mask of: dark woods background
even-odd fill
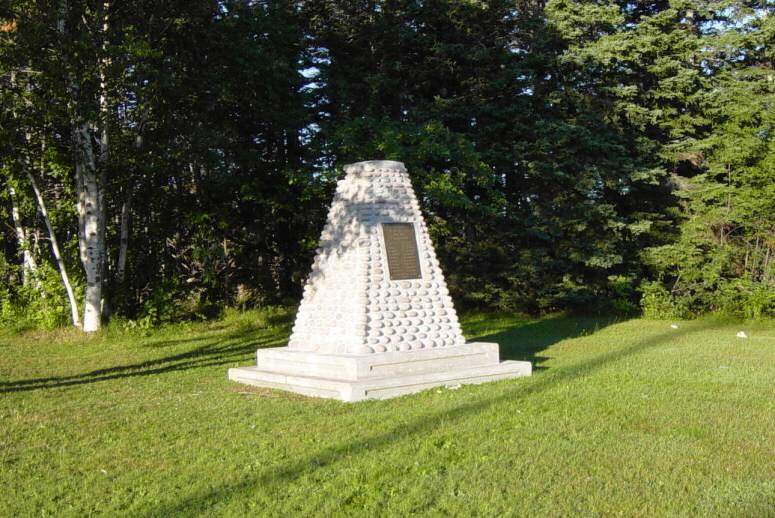
[[[644,311],[651,316],[692,316],[712,309],[755,318],[775,309],[775,139],[772,3],[733,0],[615,1],[451,1],[433,0],[264,2],[254,1],[4,1],[0,4],[0,320],[53,326],[68,321],[69,308],[50,242],[53,231],[80,304],[85,281],[78,249],[76,164],[82,150],[74,145],[73,131],[83,122],[99,155],[95,169],[104,202],[103,312],[149,324],[194,315],[206,316],[221,307],[297,301],[342,164],[367,159],[394,159],[406,162],[458,306],[537,312],[564,309]],[[28,172],[37,183],[53,229],[48,230]],[[25,254],[35,265],[23,267]]]

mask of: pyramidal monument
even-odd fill
[[[453,386],[530,375],[531,363],[521,361],[500,361],[498,343],[465,343],[454,307],[407,172],[402,163],[393,161],[367,161],[344,166],[346,176],[339,181],[287,347],[258,349],[256,366],[229,369],[229,379],[248,384],[349,401],[389,398],[438,386]]]

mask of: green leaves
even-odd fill
[[[405,161],[457,303],[464,305],[540,311],[614,301],[615,310],[637,303],[639,283],[655,307],[663,303],[684,315],[732,305],[717,299],[762,301],[773,288],[775,188],[775,82],[771,68],[775,22],[764,8],[732,0],[696,0],[631,2],[550,0],[545,6],[509,3],[399,0],[362,5],[338,0],[298,3],[232,1],[175,3],[130,2],[112,13],[106,76],[110,100],[107,199],[108,272],[114,272],[121,239],[120,211],[129,199],[128,274],[122,286],[113,286],[115,310],[133,318],[171,301],[196,299],[196,304],[228,304],[249,291],[253,304],[298,298],[341,164],[379,158]],[[36,165],[68,263],[77,257],[68,77],[82,85],[76,112],[95,119],[100,79],[93,58],[103,51],[89,38],[93,7],[74,3],[65,25],[75,30],[66,42],[56,30],[59,11],[47,3],[11,2],[3,15],[19,21],[14,30],[0,35],[0,192],[15,181],[19,156]],[[6,228],[2,258],[12,269],[18,249]],[[32,205],[18,184],[26,225],[39,225]],[[769,303],[751,302],[766,313]]]

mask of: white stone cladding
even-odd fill
[[[402,163],[393,161],[366,161],[345,166],[345,177],[339,181],[310,274],[288,346],[288,350],[336,354],[350,354],[357,355],[450,347],[464,344],[464,338],[408,174]],[[382,223],[413,223],[418,248],[421,279],[390,280],[382,232]]]

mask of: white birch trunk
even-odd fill
[[[99,108],[100,115],[99,122],[99,147],[97,189],[99,211],[97,221],[97,230],[101,243],[99,277],[101,286],[100,293],[100,326],[102,315],[110,313],[103,295],[108,264],[105,241],[107,218],[104,199],[104,191],[106,184],[106,168],[108,163],[110,150],[109,139],[109,119],[110,115],[109,94],[107,75],[110,59],[108,52],[108,45],[110,0],[103,0],[100,11],[101,19],[101,54],[98,63],[100,81]]]
[[[80,257],[86,276],[86,283],[84,305],[83,330],[88,333],[101,329],[101,310],[105,248],[104,233],[104,210],[102,188],[91,138],[91,132],[87,124],[82,122],[75,127],[76,167],[76,189],[78,196],[77,209],[79,224],[79,247]]]
[[[129,232],[129,228],[131,216],[131,206],[133,198],[134,185],[130,182],[122,205],[120,219],[120,238],[116,280],[118,285],[123,285],[126,277],[126,265],[128,248]],[[135,139],[134,148],[138,152],[142,149],[144,140],[142,135],[138,133]],[[141,121],[138,128],[138,132],[141,132],[145,123]]]
[[[81,327],[81,323],[78,308],[73,289],[68,276],[65,264],[62,257],[57,239],[47,211],[45,203],[34,177],[31,172],[27,171],[27,175],[34,191],[40,212],[44,219],[46,225],[53,254],[59,270],[61,279],[68,297],[71,313],[72,324],[77,327]]]
[[[10,187],[9,191],[12,207],[12,216],[19,249],[22,251],[22,282],[23,286],[28,286],[31,280],[35,279],[37,268],[33,253],[29,245],[27,233],[22,223],[15,194],[14,188]],[[16,71],[11,69],[10,76],[11,85],[16,85]],[[18,160],[19,165],[26,170],[26,164],[24,160],[20,158]],[[13,118],[16,119],[16,112],[14,108],[11,113]],[[27,139],[29,141],[29,133],[26,133]]]
[[[79,109],[79,99],[80,86],[73,77],[69,75],[70,107],[73,118],[72,125],[75,160],[75,173],[79,230],[79,253],[86,277],[83,320],[83,332],[95,332],[101,328],[102,318],[102,302],[105,260],[105,209],[104,204],[105,164],[101,161],[107,159],[108,145],[107,121],[108,109],[107,88],[105,71],[108,61],[106,53],[108,28],[107,3],[102,2],[101,30],[103,54],[99,60],[100,86],[99,105],[101,124],[99,157],[97,158],[92,139],[97,130],[90,122],[81,118],[82,114]],[[60,4],[62,16],[58,23],[58,31],[65,36],[66,29],[64,21],[68,8],[67,0],[63,0]]]
[[[21,219],[14,188],[10,187],[9,190],[12,208],[12,216],[19,249],[22,251],[22,282],[24,286],[28,286],[30,282],[34,280],[37,269],[37,265],[32,252],[28,238],[28,234],[23,225]]]

